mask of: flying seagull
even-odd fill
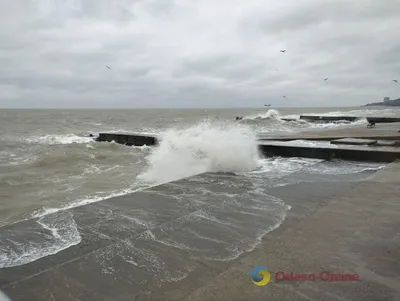
[[[284,98],[288,98],[286,96],[282,96]]]
[[[111,70],[111,69],[107,64],[106,66],[107,68]]]
[[[328,79],[329,78],[325,78],[324,81],[327,81]]]
[[[393,82],[398,83],[398,80],[394,79]]]
[[[272,105],[270,104],[266,105],[268,104],[263,105],[266,107],[270,107]]]
[[[283,53],[287,51],[285,49],[281,49],[283,50],[281,50],[279,51]]]

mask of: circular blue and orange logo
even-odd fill
[[[271,275],[267,268],[263,266],[258,266],[254,269],[253,270],[251,276],[253,283],[258,286],[264,286],[270,282],[271,276]]]

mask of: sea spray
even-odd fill
[[[182,130],[168,130],[161,135],[161,142],[149,155],[146,159],[148,163],[148,169],[137,178],[149,182],[161,183],[171,181],[205,172],[221,172],[250,171],[259,166],[259,156],[256,135],[247,126],[236,124],[225,124],[217,123],[203,122],[199,124]]]
[[[280,120],[280,112],[276,110],[272,109],[271,109],[267,111],[267,112],[256,115],[252,115],[243,117],[243,120]]]

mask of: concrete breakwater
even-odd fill
[[[391,123],[400,122],[400,118],[381,117],[380,117],[366,117],[367,121],[371,123],[371,122],[378,123]]]
[[[284,300],[305,300],[316,299],[337,300],[337,295],[346,300],[392,300],[398,291],[395,278],[398,274],[398,268],[394,263],[388,266],[386,262],[396,262],[399,241],[396,237],[399,211],[398,194],[399,164],[394,164],[373,179],[366,178],[373,171],[339,175],[315,174],[316,170],[323,169],[324,162],[305,176],[304,182],[298,173],[284,186],[269,186],[265,179],[260,179],[258,189],[254,189],[255,180],[231,174],[205,174],[169,183],[131,194],[55,213],[33,220],[23,221],[0,228],[3,250],[12,249],[13,262],[0,270],[0,287],[13,301],[36,300],[219,300],[253,300],[258,298]],[[266,288],[258,287],[251,281],[250,272],[257,265],[266,265],[272,271],[318,272],[324,270],[335,273],[338,266],[350,273],[359,275],[359,281],[343,283],[316,282],[305,285],[283,285],[272,280]],[[74,240],[62,250],[52,250],[53,242]],[[26,244],[35,250],[21,256],[27,249],[21,244]],[[28,255],[37,260],[22,264]],[[257,197],[254,193],[264,189],[269,188]],[[385,193],[384,199],[379,193]],[[45,251],[50,254],[41,255]]]
[[[361,119],[360,117],[350,116],[326,116],[308,115],[300,115],[300,119],[309,121],[314,122],[318,121],[319,122],[325,122],[344,121],[348,121],[352,122]]]
[[[392,162],[400,158],[400,148],[377,147],[345,145],[329,145],[317,146],[303,145],[305,146],[297,145],[291,145],[284,142],[272,141],[268,142],[263,142],[259,144],[259,148],[264,156],[269,157],[279,156],[284,157],[300,157],[322,159],[326,160],[337,159],[356,161],[377,162]]]
[[[259,142],[259,149],[263,155],[269,157],[273,156],[292,157],[303,157],[329,160],[334,158],[346,160],[366,161],[377,162],[391,162],[400,158],[400,148],[394,147],[386,147],[357,145],[361,143],[354,142],[355,145],[331,145],[327,144],[305,145],[292,144],[278,141],[273,141],[271,137],[272,142],[264,140]],[[144,146],[142,145],[152,146],[157,144],[160,138],[159,137],[139,134],[113,133],[100,133],[97,141],[104,142],[109,142],[113,141],[117,143],[129,146]],[[289,140],[302,140],[302,136],[293,137]],[[400,138],[400,134],[394,137]],[[333,137],[339,139],[344,137]]]
[[[352,116],[328,116],[308,115],[300,115],[300,119],[312,122],[333,122],[346,121],[353,122],[361,119],[364,117]],[[389,123],[400,122],[400,118],[386,117],[366,117],[367,121],[371,123],[371,122],[378,123]]]
[[[119,144],[123,144],[129,146],[144,146],[142,145],[152,146],[157,144],[159,138],[155,136],[153,136],[137,133],[100,133],[96,140],[100,142],[111,142],[113,141]]]

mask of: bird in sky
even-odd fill
[[[107,64],[106,66],[107,68],[111,70],[111,69]]]
[[[276,71],[279,71],[279,69],[276,69]]]
[[[394,79],[393,82],[398,83],[398,80]]]
[[[324,81],[327,81],[328,79],[329,78],[325,78]]]
[[[282,96],[284,98],[288,98],[286,96]]]
[[[285,49],[281,49],[283,50],[281,50],[279,51],[283,53],[287,51]]]

